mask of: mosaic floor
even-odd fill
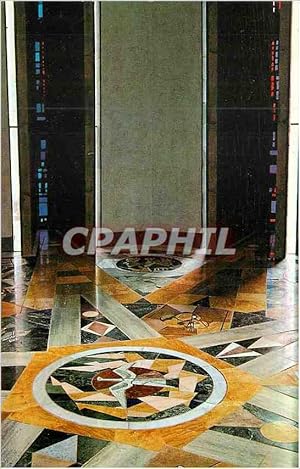
[[[267,267],[252,251],[240,251],[236,258],[206,260],[199,258],[149,258],[140,262],[130,258],[98,258],[96,267],[92,257],[67,258],[50,246],[37,260],[18,257],[3,257],[2,266],[2,467],[13,467],[297,467],[298,414],[297,319],[297,260],[293,256],[276,265]]]

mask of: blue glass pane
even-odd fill
[[[40,158],[43,162],[46,158],[46,152],[45,151],[41,151],[40,154]]]
[[[44,139],[43,138],[40,142],[40,147],[43,151],[44,150],[46,149],[46,140]]]
[[[37,173],[38,179],[42,179],[42,173],[38,173],[38,175]]]
[[[40,204],[39,205],[39,216],[47,216],[48,214],[48,208],[47,203],[42,203]]]
[[[40,62],[40,53],[39,52],[35,52],[35,62]]]
[[[43,4],[44,3],[40,2],[38,4],[38,19],[44,18],[43,17]]]
[[[45,121],[46,119],[46,117],[37,117],[37,121]]]
[[[35,51],[39,52],[40,50],[40,42],[39,41],[35,41]]]
[[[42,203],[47,204],[47,197],[39,197],[39,203]]]

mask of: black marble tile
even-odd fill
[[[207,375],[207,372],[199,366],[195,364],[188,361],[186,361],[184,366],[183,369],[185,371],[187,371],[195,373],[201,375]]]
[[[244,326],[261,323],[264,322],[269,322],[274,320],[271,318],[266,317],[266,312],[264,311],[260,311],[262,312],[250,313],[246,313],[234,312],[233,319],[231,324],[231,328],[243,327]]]
[[[194,303],[191,304],[196,305],[197,305],[205,307],[210,307],[209,297],[208,296],[205,298],[203,298],[194,302]]]
[[[118,408],[120,407],[120,403],[119,402],[105,401],[104,400],[98,401],[94,401],[90,400],[92,401],[84,401],[84,404],[95,405],[99,405],[108,407],[113,408]]]
[[[4,390],[11,390],[15,383],[22,373],[25,368],[24,366],[14,366],[4,367],[4,365],[1,369],[1,389]]]
[[[195,391],[197,393],[190,403],[190,408],[192,409],[198,406],[207,400],[211,394],[213,390],[213,383],[210,377],[208,377],[208,378],[204,380],[197,384]]]
[[[84,344],[90,344],[96,342],[100,337],[94,334],[90,333],[86,331],[81,331],[81,343]]]
[[[76,372],[75,370],[68,370],[58,369],[51,375],[56,379],[61,382],[66,382],[78,388],[83,391],[89,392],[90,391],[95,391],[91,384],[91,380],[95,373],[96,372],[92,372],[80,371]],[[67,366],[69,365],[64,365]]]
[[[130,398],[132,399],[127,398],[127,408],[129,408],[136,405],[141,403],[142,402],[138,399],[136,399]]]
[[[176,379],[167,379],[166,381],[166,385],[168,386],[172,386],[176,388],[177,390],[179,386],[179,378],[174,378]]]
[[[78,442],[77,459],[80,466],[90,459],[108,444],[108,441],[81,436],[79,436],[78,438]]]
[[[231,342],[228,343],[219,345],[216,345],[209,347],[202,348],[201,350],[211,355],[216,357],[219,353],[227,347]]]
[[[220,359],[234,366],[239,366],[252,360],[258,357],[259,356],[244,357],[240,356],[242,357],[232,357],[228,358],[222,357],[217,357]]]
[[[226,427],[216,426],[211,428],[211,430],[247,439],[252,441],[256,441],[261,443],[276,447],[292,451],[297,452],[298,445],[297,442],[293,443],[287,443],[277,442],[264,437],[260,432],[259,428],[253,427]]]
[[[78,276],[85,275],[83,274],[78,270],[70,270],[68,271],[58,271],[57,274],[58,277],[71,276]]]
[[[51,315],[51,309],[41,310],[31,310],[26,308],[23,312],[15,316],[6,317],[2,319],[2,327],[1,336],[2,352],[23,351],[42,351],[47,349],[47,345]]]
[[[125,340],[129,340],[129,337],[126,335],[121,331],[117,328],[115,328],[111,331],[109,332],[104,336],[106,337],[121,341]]]
[[[147,300],[142,299],[132,304],[122,304],[127,308],[134,314],[138,317],[141,318],[152,311],[156,309],[159,305],[149,303]]]
[[[80,296],[81,309],[81,313],[82,313],[86,311],[96,311],[100,314],[101,314],[96,307],[95,307],[82,296]]]
[[[259,339],[259,337],[255,337],[257,338],[254,338],[242,340],[237,341],[237,343],[241,345],[246,348],[248,348],[249,347]]]

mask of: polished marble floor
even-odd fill
[[[52,245],[41,251],[38,259],[4,255],[2,265],[2,466],[7,467],[255,467],[297,467],[298,418],[297,315],[297,259],[291,255],[278,264],[268,265],[252,250],[243,249],[233,258],[206,259],[194,257],[141,261],[103,256],[96,259],[84,256],[68,258]]]

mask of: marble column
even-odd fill
[[[101,158],[101,185],[99,205],[103,225],[117,231],[129,226],[141,231],[149,226],[157,226],[169,229],[174,225],[184,229],[201,226],[202,191],[201,184],[202,132],[201,116],[202,112],[201,2],[103,2],[101,6]]]

